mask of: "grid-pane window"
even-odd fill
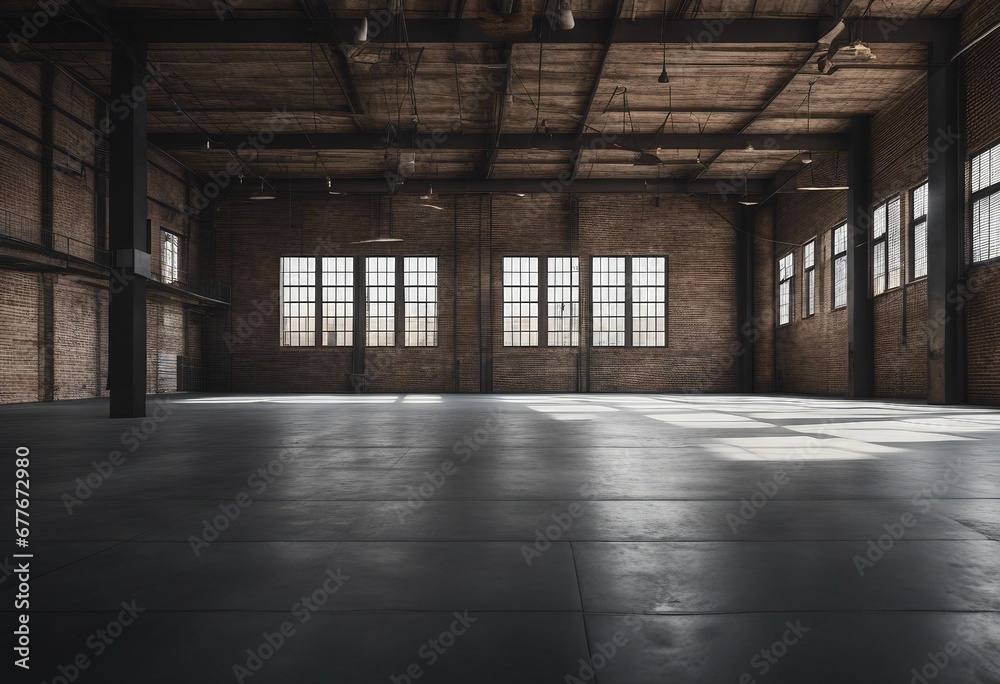
[[[538,257],[503,257],[503,283],[504,289],[503,334],[504,346],[538,346],[539,314],[539,266]]]
[[[1000,144],[972,158],[971,179],[972,205],[971,209],[972,231],[972,253],[974,263],[1000,257]]]
[[[794,274],[794,253],[789,253],[780,259],[778,263],[779,279],[778,310],[778,319],[779,325],[785,325],[789,323],[791,319],[792,299],[792,281]]]
[[[395,257],[370,256],[366,258],[365,269],[366,293],[366,346],[395,346],[395,316],[396,264]]]
[[[179,280],[179,266],[180,238],[177,234],[167,231],[162,231],[161,272],[161,276],[162,282],[169,284]]]
[[[833,309],[847,307],[847,225],[845,224],[834,229],[832,237],[833,279]]]
[[[580,305],[579,288],[579,257],[548,257],[546,267],[547,284],[546,288],[547,302],[547,346],[577,346],[579,342],[579,309]]]
[[[666,257],[632,257],[632,346],[666,346]]]
[[[438,257],[403,257],[404,299],[404,346],[415,346],[428,347],[437,345],[438,331],[438,287],[437,283],[438,267]]]
[[[897,198],[880,205],[873,211],[872,242],[872,264],[873,294],[878,295],[901,284],[901,249],[900,200]]]
[[[593,341],[593,346],[625,346],[626,330],[626,257],[593,257],[592,262]]]
[[[815,314],[816,299],[815,282],[815,250],[816,242],[814,240],[807,243],[803,249],[803,317],[809,317]]]
[[[316,259],[312,257],[281,257],[282,307],[281,330],[281,344],[285,346],[313,346],[315,342],[316,304]]]
[[[354,284],[354,257],[323,257],[322,262],[322,323],[323,329],[322,344],[336,346],[353,346]]]
[[[912,254],[911,271],[913,280],[927,276],[927,218],[928,196],[928,184],[924,184],[912,192],[912,199],[911,250]]]

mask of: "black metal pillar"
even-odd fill
[[[848,301],[848,395],[853,398],[869,398],[874,396],[874,332],[870,269],[870,238],[872,221],[871,198],[870,153],[871,123],[868,117],[857,116],[851,118],[851,138],[848,158]]]
[[[928,204],[928,402],[932,404],[956,404],[965,402],[965,382],[964,307],[968,300],[964,282],[963,220],[962,211],[964,181],[963,156],[964,141],[959,83],[959,62],[951,60],[958,47],[957,31],[932,43],[929,52],[928,81],[928,171],[929,181]]]
[[[737,390],[742,393],[752,393],[754,389],[753,346],[756,338],[753,305],[754,269],[754,232],[756,211],[753,207],[736,204],[736,299],[738,346],[735,360],[737,379]]]
[[[147,232],[147,169],[146,44],[135,44],[128,47],[128,51],[112,49],[111,89],[112,101],[120,110],[109,140],[110,179],[110,220],[109,245],[112,258],[109,312],[109,364],[110,414],[112,418],[145,417],[146,363],[146,280],[149,276],[150,259]]]
[[[366,328],[367,320],[367,288],[365,278],[365,258],[362,254],[354,257],[354,302],[352,370],[350,380],[353,390],[357,393],[368,392],[368,379],[365,374]]]

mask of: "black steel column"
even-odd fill
[[[368,384],[365,374],[365,365],[367,310],[367,288],[365,278],[365,256],[357,255],[354,259],[354,299],[352,371],[350,380],[353,390],[357,393],[367,392]]]
[[[962,212],[964,180],[963,158],[964,138],[962,123],[959,83],[959,62],[951,59],[958,48],[957,33],[932,42],[929,53],[928,80],[928,254],[928,402],[932,404],[955,404],[965,402],[965,356],[963,311],[967,300],[964,280],[963,219]]]
[[[756,338],[753,305],[754,271],[754,235],[756,211],[753,207],[736,204],[736,293],[737,331],[739,346],[735,359],[737,379],[737,391],[744,393],[753,393],[754,369],[753,365],[754,353],[753,345]]]
[[[109,243],[113,266],[110,281],[109,326],[109,358],[110,414],[112,418],[145,417],[146,365],[146,279],[149,274],[149,247],[147,235],[147,165],[146,51],[146,44],[129,45],[130,54],[117,49],[112,50],[111,101],[121,108],[110,137],[110,220]]]
[[[869,398],[874,396],[874,330],[870,266],[870,239],[872,220],[871,201],[870,154],[871,121],[868,117],[855,116],[851,120],[851,138],[848,156],[848,272],[848,395],[853,398]]]

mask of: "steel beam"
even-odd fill
[[[107,12],[113,23],[127,29],[128,34],[147,43],[186,44],[198,43],[295,44],[328,42],[347,43],[353,41],[359,19],[259,19],[231,18],[223,22],[213,19],[184,19],[152,18],[139,12]],[[662,43],[696,46],[716,44],[814,44],[829,26],[829,18],[798,18],[794,19],[683,19],[668,21],[662,33]],[[537,43],[543,40],[549,44],[604,44],[607,39],[608,19],[578,18],[574,29],[569,31],[539,31],[546,19],[538,15],[531,31],[517,34],[494,33],[484,30],[475,19],[439,18],[409,19],[406,24],[409,44],[442,43]],[[874,18],[849,21],[848,29],[872,43],[926,43],[939,39],[958,23],[955,19],[910,19],[897,25],[891,18]],[[85,24],[57,16],[38,32],[32,43],[105,43],[107,36]],[[655,44],[661,43],[661,18],[647,17],[617,24],[612,42]],[[23,17],[7,15],[0,18],[6,29],[17,34]],[[372,44],[391,40],[387,34],[372,37]]]
[[[964,310],[970,295],[965,283],[963,238],[964,166],[964,135],[959,84],[960,62],[951,59],[959,47],[957,34],[946,40],[937,41],[931,46],[928,69],[928,274],[927,282],[928,294],[928,402],[932,404],[957,404],[966,402],[966,356],[964,332]]]
[[[432,184],[434,195],[463,194],[489,194],[493,193],[534,195],[549,194],[621,194],[634,193],[720,195],[732,197],[736,193],[743,194],[742,178],[735,183],[729,179],[720,180],[706,179],[693,183],[686,180],[657,179],[570,179],[567,172],[566,177],[550,179],[492,179],[487,181],[460,179],[408,179],[402,184],[396,186],[395,195],[425,195]],[[385,178],[355,179],[332,179],[332,188],[328,188],[326,180],[321,178],[299,178],[295,179],[278,179],[271,182],[275,192],[309,195],[326,195],[332,191],[336,193],[381,195],[390,192]],[[223,194],[233,197],[254,195],[255,189],[238,185],[229,187]],[[747,182],[747,193],[754,195],[763,193],[765,181],[752,179]]]
[[[132,103],[110,132],[110,222],[109,243],[112,260],[109,313],[109,363],[110,413],[112,418],[145,417],[146,367],[146,279],[149,275],[149,240],[147,228],[147,186],[146,97],[136,98],[133,93],[144,88],[147,49],[143,44],[129,45],[129,54],[115,48],[112,52],[111,88],[114,101]]]
[[[443,132],[413,135],[412,130],[401,130],[395,140],[387,142],[382,133],[275,133],[266,144],[259,142],[266,150],[380,150],[394,148],[426,150],[492,150],[497,138],[489,134],[450,134]],[[723,149],[742,150],[751,144],[758,151],[778,150],[845,151],[849,148],[849,136],[845,134],[643,134],[629,137],[631,142],[643,149],[658,147],[665,149]],[[572,133],[536,134],[503,134],[499,136],[499,149],[531,149],[572,151],[581,147],[590,150],[619,148],[600,133],[590,133],[580,136]],[[163,150],[198,150],[205,148],[205,135],[198,133],[154,133],[149,135],[149,143]],[[248,149],[248,136],[237,134],[211,135],[212,144],[234,150]]]
[[[869,398],[874,396],[874,332],[870,269],[870,237],[872,224],[870,158],[871,120],[867,117],[853,117],[851,124],[851,144],[848,156],[848,245],[847,278],[848,300],[848,395],[852,398]]]

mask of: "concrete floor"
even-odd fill
[[[71,682],[75,660],[88,663],[75,682],[128,683],[565,683],[595,681],[601,684],[1000,682],[1000,411],[980,408],[766,396],[544,395],[523,396],[175,396],[150,398],[150,413],[161,421],[109,421],[104,400],[0,407],[5,519],[10,520],[14,446],[31,448],[32,658],[31,682]],[[0,571],[5,650],[9,658],[15,581]],[[12,524],[3,524],[4,549],[12,549]],[[100,465],[117,451],[119,465]]]

